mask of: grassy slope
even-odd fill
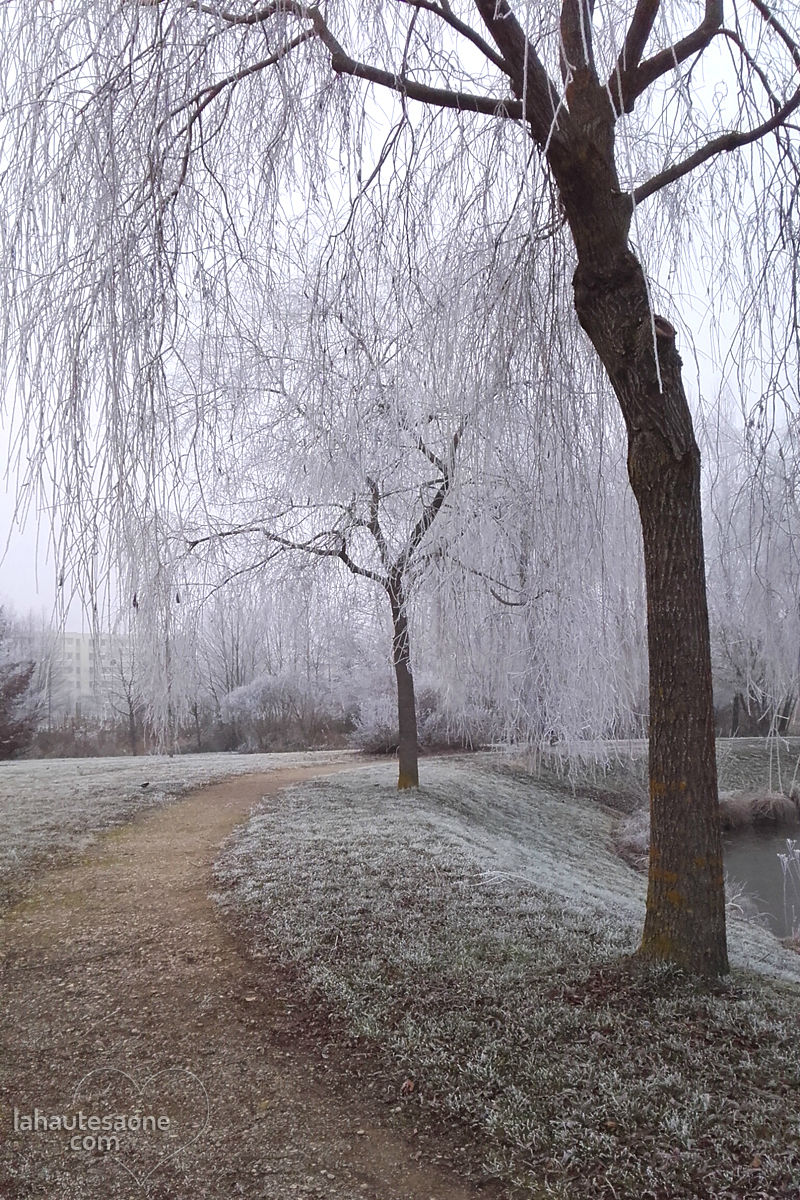
[[[734,974],[722,984],[703,988],[671,971],[642,969],[622,957],[635,949],[643,910],[644,880],[616,857],[612,848],[613,813],[579,794],[547,787],[486,757],[424,764],[424,791],[397,794],[390,765],[296,789],[262,807],[218,863],[222,903],[236,908],[258,952],[279,952],[299,966],[308,986],[360,1036],[371,1039],[396,1070],[415,1079],[422,1100],[457,1115],[489,1138],[490,1168],[531,1195],[574,1197],[715,1197],[797,1196],[800,1182],[800,1136],[794,1099],[800,1072],[800,961],[759,929],[734,921],[730,933]]]

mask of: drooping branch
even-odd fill
[[[529,603],[529,599],[517,600],[510,600],[503,597],[496,591],[494,587],[490,587],[489,590],[491,596],[502,605],[513,608],[520,608],[527,607]]]
[[[759,80],[767,95],[774,113],[778,111],[781,106],[780,101],[774,92],[767,74],[758,63],[753,55],[749,51],[738,33],[726,28],[720,31],[720,36],[728,40],[737,50],[743,61]]]
[[[183,111],[190,110],[186,123],[179,133],[185,134],[185,146],[177,181],[172,190],[173,198],[184,185],[188,172],[193,146],[194,127],[201,118],[203,113],[219,95],[234,88],[249,77],[258,74],[281,61],[295,49],[315,36],[314,30],[305,30],[281,47],[273,54],[230,74],[214,84],[204,87],[169,113],[168,117],[161,122],[160,128]]]
[[[206,107],[222,92],[235,86],[249,77],[275,65],[295,49],[315,36],[315,30],[305,30],[267,57],[231,73],[222,79],[201,89],[192,96],[173,109],[160,124],[161,129],[169,121],[187,109],[192,109],[186,128],[188,130]]]
[[[351,573],[367,578],[386,588],[387,584],[385,577],[356,563],[349,555],[345,534],[338,530],[329,530],[323,531],[304,541],[295,540],[281,536],[260,525],[249,525],[215,532],[187,542],[187,547],[190,551],[202,544],[248,534],[258,534],[285,550],[309,553],[319,557],[339,558]],[[321,544],[327,539],[329,544]]]
[[[488,584],[488,591],[491,596],[502,605],[511,608],[527,608],[552,590],[546,587],[531,595],[524,595],[524,589],[510,584],[486,571],[464,562],[455,555],[448,555],[449,565],[458,569],[463,575],[478,579]],[[496,590],[502,588],[509,592],[516,592],[525,598],[518,600],[506,599]],[[432,554],[425,557],[434,562],[442,558],[441,552],[436,551]]]
[[[277,555],[281,553],[283,549],[279,548],[265,556],[228,574],[211,587],[208,593],[209,598],[223,590],[236,579],[257,573],[270,564]]]
[[[222,530],[193,539],[187,539],[186,545],[188,550],[192,551],[201,545],[207,544],[216,541],[241,536],[248,534],[264,534],[265,530],[260,526],[253,525],[251,526],[240,526],[226,530]]]
[[[409,99],[437,107],[519,120],[523,115],[523,108],[521,104],[512,100],[485,96],[433,87],[358,61],[349,56],[343,49],[331,52],[331,66],[335,73],[353,76],[396,92]]]
[[[769,28],[774,31],[789,51],[795,66],[800,70],[800,46],[774,14],[768,5],[762,0],[750,0]]]

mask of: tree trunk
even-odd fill
[[[789,691],[780,705],[776,714],[775,727],[778,734],[785,736],[788,732],[796,704],[796,695]]]
[[[197,703],[192,704],[191,712],[194,720],[196,739],[196,747],[198,753],[202,752],[202,738],[200,721],[199,716],[199,709]]]
[[[414,684],[410,661],[410,646],[406,606],[401,582],[394,581],[390,586],[389,591],[393,628],[393,661],[397,691],[399,741],[398,746],[398,789],[419,787],[418,758],[418,738]]]
[[[712,685],[701,520],[699,452],[695,448],[679,460],[654,434],[640,433],[630,440],[629,472],[642,520],[647,594],[650,683],[650,735],[649,744],[651,835],[648,898],[641,952],[646,957],[667,960],[708,975],[727,972],[723,863],[717,792]]]
[[[717,787],[710,650],[701,517],[700,458],[681,377],[681,361],[675,346],[675,332],[667,321],[652,314],[643,271],[635,256],[615,239],[613,224],[604,243],[590,237],[574,278],[576,310],[607,371],[619,401],[628,431],[628,468],[642,523],[647,599],[650,697],[649,756],[651,832],[648,900],[641,950],[643,957],[670,962],[697,973],[713,975],[727,972],[724,883]]]
[[[138,732],[136,718],[133,708],[129,706],[128,719],[128,734],[129,744],[132,756],[138,756],[139,750]]]

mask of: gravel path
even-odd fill
[[[405,1200],[474,1200],[488,1192],[462,1179],[444,1162],[436,1166],[436,1143],[393,1128],[390,1108],[354,1098],[352,1087],[337,1087],[336,1071],[300,1032],[309,1014],[295,1011],[274,987],[267,964],[246,960],[209,899],[212,863],[222,841],[261,797],[289,784],[347,767],[281,770],[217,784],[104,835],[82,860],[44,874],[32,895],[0,920],[0,1063],[0,1197],[4,1200],[143,1200],[215,1200],[222,1197]]]

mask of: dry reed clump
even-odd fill
[[[717,749],[722,827],[728,833],[755,826],[790,827],[800,824],[800,785],[795,783],[800,766],[800,739],[778,739],[774,744],[765,739],[717,739]],[[613,839],[617,852],[629,865],[639,869],[646,868],[649,848],[649,819],[646,795],[646,757],[644,753],[626,764],[626,772],[637,771],[641,801],[617,826]],[[787,780],[786,792],[771,789],[772,778]],[[625,785],[616,774],[612,783],[619,788]]]
[[[796,795],[788,796],[781,793],[761,790],[737,791],[720,793],[720,807],[723,831],[732,831],[752,826],[765,825],[796,825],[800,816],[798,809],[798,801]]]
[[[800,797],[793,793],[790,797],[778,792],[755,790],[719,793],[722,828],[724,832],[732,832],[755,826],[769,825],[776,826],[792,826],[800,822]],[[614,844],[617,852],[624,861],[638,871],[646,871],[648,863],[650,828],[649,810],[644,805],[618,824],[614,837]]]

